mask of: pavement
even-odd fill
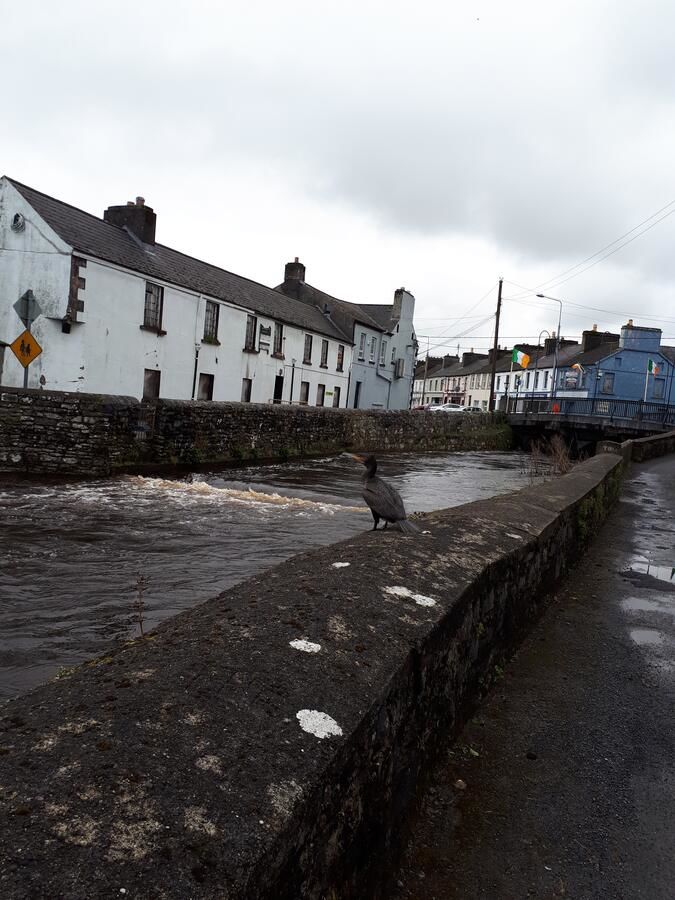
[[[600,530],[590,551],[562,585],[538,623],[499,676],[496,686],[454,743],[444,752],[430,776],[403,864],[386,895],[391,900],[518,900],[531,897],[618,900],[672,900],[675,894],[675,556],[675,456],[633,467],[621,498]]]

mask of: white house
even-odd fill
[[[350,376],[348,406],[354,408],[409,409],[411,401],[415,361],[418,347],[413,322],[415,297],[403,287],[395,291],[393,304],[358,304],[338,299],[305,282],[306,267],[296,258],[294,262],[286,264],[283,283],[277,286],[276,290],[322,313],[354,346]]]
[[[28,387],[149,397],[302,403],[346,407],[352,354],[352,341],[317,308],[289,298],[265,286],[175,251],[155,241],[156,214],[139,198],[125,206],[110,206],[101,219],[5,177],[0,179],[0,384],[21,387],[25,370],[9,346],[24,330],[20,298],[33,297],[40,312],[29,330],[43,351],[28,367]]]

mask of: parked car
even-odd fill
[[[480,406],[476,405],[472,405],[470,406],[462,407],[463,412],[484,412],[484,411]]]
[[[450,403],[436,405],[431,407],[430,411],[435,412],[441,411],[444,412],[460,412],[464,411],[464,407],[458,404]]]

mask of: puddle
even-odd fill
[[[664,637],[662,633],[652,629],[634,629],[629,631],[629,635],[634,642],[639,645],[655,645],[663,642]]]
[[[629,571],[643,575],[648,575],[661,581],[664,581],[675,586],[675,566],[655,564],[647,560],[639,560],[632,563]]]
[[[660,600],[653,600],[642,598],[632,597],[621,601],[621,606],[624,611],[631,612],[648,612],[669,614],[675,616],[675,602]]]

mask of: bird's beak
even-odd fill
[[[365,461],[363,457],[355,454],[349,454],[353,459],[362,464],[365,462]]]

